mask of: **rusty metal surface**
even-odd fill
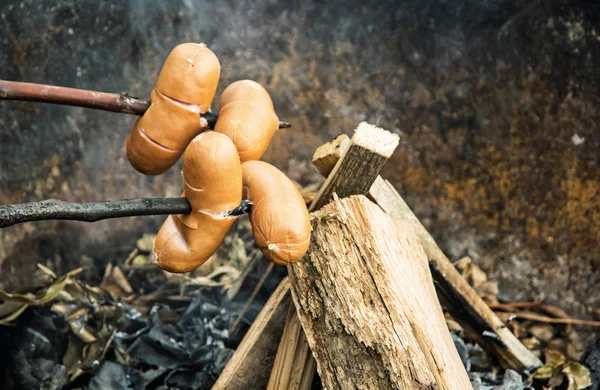
[[[0,3],[0,66],[2,78],[116,92],[147,98],[164,59],[172,47],[183,41],[206,41],[220,58],[222,73],[218,94],[231,82],[245,77],[261,82],[271,92],[279,117],[293,124],[293,129],[278,132],[265,158],[304,184],[319,177],[308,163],[316,147],[343,132],[349,133],[364,119],[401,135],[401,146],[382,172],[398,189],[452,259],[467,255],[501,281],[501,294],[510,299],[544,298],[581,316],[598,316],[600,272],[600,135],[598,131],[600,30],[596,31],[600,7],[595,1],[427,1],[275,2],[141,1],[96,2],[86,1]],[[144,177],[129,167],[122,145],[136,117],[90,110],[22,102],[1,102],[0,107],[0,203],[23,202],[55,197],[66,201],[96,201],[147,196],[179,196],[181,162],[162,177]],[[25,286],[36,262],[50,262],[61,272],[75,267],[83,258],[98,264],[124,254],[141,233],[158,229],[162,217],[142,217],[86,224],[79,222],[39,222],[0,231],[0,285]]]

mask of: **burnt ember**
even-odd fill
[[[242,217],[217,253],[203,267],[189,274],[177,275],[164,272],[151,263],[151,249],[154,236],[148,234],[139,239],[127,259],[116,259],[106,267],[101,281],[94,276],[103,274],[91,264],[87,270],[78,269],[58,278],[52,270],[40,265],[34,284],[47,286],[21,294],[0,292],[0,350],[9,352],[0,354],[0,380],[3,389],[210,389],[220,374],[264,304],[286,273],[285,267],[271,267],[251,238],[248,221]]]
[[[234,310],[218,307],[206,297],[199,295],[191,303],[183,314],[175,321],[164,322],[159,319],[161,310],[169,310],[158,305],[153,307],[150,317],[147,321],[135,321],[141,328],[132,333],[120,332],[115,336],[115,359],[105,361],[90,382],[88,389],[122,388],[143,389],[165,389],[170,388],[187,389],[210,388],[214,383],[230,357],[238,340],[232,340],[228,330],[238,313]]]
[[[179,315],[164,304],[155,304],[147,318],[130,305],[122,305],[125,316],[119,331],[114,334],[112,345],[103,362],[93,360],[90,368],[98,370],[82,376],[67,387],[67,371],[63,357],[67,351],[69,325],[62,316],[46,308],[32,308],[20,317],[14,327],[0,327],[0,344],[5,352],[11,350],[12,354],[2,354],[2,381],[8,388],[21,389],[59,389],[63,388],[112,389],[210,389],[239,343],[245,331],[230,334],[229,329],[239,314],[241,305],[235,303],[224,305],[211,297],[209,290],[193,298],[183,313]]]

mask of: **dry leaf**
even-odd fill
[[[153,248],[154,242],[156,235],[150,234],[144,234],[141,238],[137,240],[136,244],[139,250],[145,252],[151,252]]]
[[[81,273],[82,269],[79,268],[64,275],[55,281],[45,289],[35,294],[31,293],[21,294],[10,294],[0,290],[0,299],[4,302],[0,304],[0,325],[9,325],[25,311],[28,306],[42,306],[54,300],[61,292],[70,281],[71,277]]]
[[[582,365],[576,362],[570,362],[565,365],[562,371],[568,379],[568,390],[579,390],[584,389],[592,385],[590,373],[588,369]]]
[[[534,324],[528,329],[530,333],[538,339],[544,342],[550,341],[554,336],[554,328],[549,324]]]
[[[525,338],[520,340],[527,349],[532,350],[537,349],[540,345],[541,344],[539,340],[535,337],[528,337],[530,338]]]

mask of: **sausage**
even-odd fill
[[[169,272],[180,273],[188,272],[200,266],[218,249],[237,217],[228,216],[228,212],[240,204],[242,197],[242,172],[240,159],[234,144],[227,136],[213,131],[201,134],[194,138],[185,151],[183,173],[184,195],[191,204],[192,212],[188,215],[170,215],[163,224],[156,237],[153,251],[156,257],[156,265]]]
[[[310,243],[311,227],[309,214],[303,198],[299,191],[289,178],[274,166],[262,161],[250,161],[242,163],[242,173],[244,189],[247,197],[253,204],[250,214],[253,238],[263,253],[273,262],[280,265],[285,265],[296,262],[302,258],[308,249]]]
[[[154,88],[151,95],[151,104],[145,114],[137,120],[126,142],[126,154],[133,167],[140,172],[149,175],[155,175],[163,173],[176,163],[184,149],[195,136],[208,129],[207,121],[202,121],[197,106],[184,104],[171,100]],[[145,137],[143,141],[138,138]]]
[[[230,137],[236,146],[242,162],[253,160],[259,160],[267,149],[272,138],[278,128],[279,120],[274,110],[272,101],[267,91],[258,83],[248,80],[242,80],[229,85],[221,95],[218,118],[214,130]]]
[[[182,152],[168,149],[157,143],[151,139],[145,134],[143,129],[139,127],[139,119],[135,124],[131,132],[126,141],[125,149],[129,161],[136,170],[147,175],[157,175],[162,173],[168,169],[176,163]]]
[[[215,94],[220,76],[220,63],[216,55],[203,43],[183,43],[173,49],[165,61],[157,79],[156,88],[162,93],[172,99],[185,103],[198,105],[201,113],[206,113],[210,107]]]
[[[220,75],[220,64],[215,54],[203,44],[183,43],[174,48],[167,58],[159,75],[156,85],[151,94],[151,104],[147,111],[136,122],[126,142],[126,153],[131,164],[139,172],[149,175],[161,174],[175,164],[189,143],[195,136],[208,129],[208,122],[199,116],[208,111],[213,100]]]
[[[231,84],[225,89],[221,95],[219,105],[220,109],[231,102],[240,100],[252,102],[258,100],[272,110],[275,110],[270,96],[264,87],[260,84],[252,80],[239,80]]]

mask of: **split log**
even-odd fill
[[[336,138],[340,143],[336,144],[329,143],[329,149],[322,151],[323,159],[315,165],[320,169],[332,171],[309,207],[309,211],[317,210],[332,200],[333,194],[342,197],[366,193],[391,155],[399,144],[399,136],[365,122],[360,123],[351,139],[344,135]],[[302,370],[297,369],[292,371],[273,371],[269,384],[269,389],[286,389],[289,384],[296,386],[299,378],[303,378],[302,383],[310,383],[314,376],[315,364],[306,340],[302,332],[293,332],[294,324],[298,321],[296,313],[292,312],[288,318],[280,346],[277,353],[275,368],[301,364]],[[288,273],[295,266],[288,264]]]
[[[351,196],[331,203],[314,213],[311,245],[305,258],[289,269],[294,302],[316,362],[324,387],[328,389],[453,389],[462,390],[471,388],[470,381],[452,340],[436,295],[426,256],[410,224],[389,216],[364,196]]]
[[[282,281],[266,303],[242,340],[235,352],[230,359],[212,389],[229,390],[265,389],[270,377],[279,341],[283,332],[286,321],[286,314],[291,303],[290,284],[287,277]]]
[[[419,237],[425,252],[429,260],[430,267],[441,303],[455,319],[482,347],[489,354],[496,357],[503,368],[510,368],[519,372],[530,370],[541,365],[541,361],[527,349],[478,295],[475,291],[455,268],[404,200],[388,181],[378,176],[368,192],[368,197],[376,203],[387,213],[392,216],[409,222]],[[313,157],[313,164],[317,165],[321,173],[326,177],[332,169],[335,162],[347,147],[349,138],[343,135],[328,143],[318,148]]]

